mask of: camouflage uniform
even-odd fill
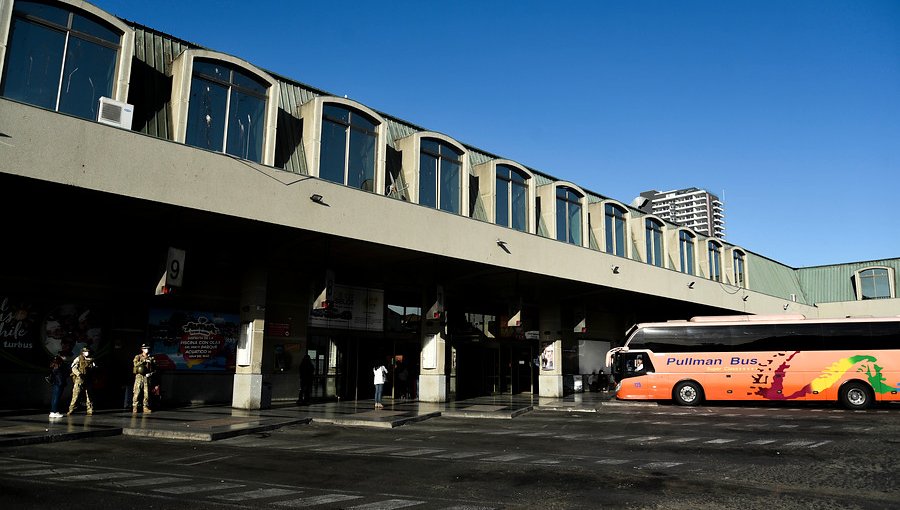
[[[133,371],[135,378],[133,389],[133,397],[132,401],[133,407],[133,413],[137,413],[138,409],[138,402],[141,391],[143,391],[143,410],[146,414],[152,412],[149,406],[149,394],[151,389],[150,378],[153,374],[155,370],[155,359],[149,353],[149,347],[145,343],[142,347],[142,352],[134,357],[133,362]]]
[[[93,414],[93,405],[89,393],[89,389],[91,374],[96,365],[90,355],[89,349],[85,347],[82,352],[73,362],[71,366],[71,376],[73,379],[73,385],[72,398],[67,415],[71,415],[74,411],[82,390],[85,396],[88,416]]]

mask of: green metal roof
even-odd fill
[[[848,301],[855,301],[856,297],[853,276],[860,270],[873,267],[887,267],[893,269],[894,287],[898,287],[897,276],[900,272],[900,258],[895,258],[860,262],[801,268],[797,270],[800,283],[806,291],[807,297],[811,303],[818,303]]]

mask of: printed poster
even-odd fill
[[[157,309],[152,309],[149,315],[149,336],[152,344],[151,351],[161,369],[169,369],[199,371],[218,371],[233,370],[235,366],[236,347],[240,332],[240,315],[209,312]]]

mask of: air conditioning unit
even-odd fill
[[[134,107],[130,104],[114,100],[107,97],[101,97],[99,103],[98,122],[130,130],[132,126],[133,114]]]

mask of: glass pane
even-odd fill
[[[663,266],[662,247],[662,238],[661,233],[657,231],[658,232],[654,232],[654,265],[661,267]]]
[[[442,160],[440,170],[441,184],[440,195],[441,209],[447,211],[456,213],[460,213],[460,197],[461,193],[460,178],[460,164],[446,160]]]
[[[65,42],[65,34],[61,32],[37,25],[17,18],[12,24],[7,53],[5,70],[0,94],[8,98],[49,109],[55,109]]]
[[[567,215],[567,208],[568,202],[561,198],[556,199],[556,226],[557,240],[562,241],[568,241]],[[556,193],[559,194],[559,188]]]
[[[509,180],[510,176],[510,172],[509,168],[503,165],[498,165],[496,168],[496,176],[499,178],[503,178],[507,180]]]
[[[327,120],[323,120],[322,125],[321,145],[319,177],[334,182],[344,184],[345,157],[347,140],[346,139],[347,128],[340,124]]]
[[[617,217],[614,222],[615,227],[615,231],[616,247],[615,254],[619,256],[625,256],[625,224],[623,218]]]
[[[87,119],[96,120],[100,96],[112,96],[117,54],[116,50],[72,36],[70,36],[59,102],[59,111],[64,112]]]
[[[581,206],[569,203],[569,216],[568,220],[569,224],[569,242],[576,245],[582,245],[581,212]]]
[[[440,144],[440,153],[443,158],[449,160],[458,161],[461,159],[461,155],[456,149],[449,146],[445,144]]]
[[[511,170],[510,173],[510,177],[512,181],[520,183],[524,183],[528,180],[527,179],[524,175],[515,170]]]
[[[880,277],[874,278],[875,295],[879,298],[890,298],[890,291],[889,280],[883,273]]]
[[[375,155],[376,139],[375,135],[362,132],[351,128],[350,133],[349,162],[348,171],[348,185],[357,188],[369,191],[374,191],[375,163]]]
[[[90,35],[109,42],[118,46],[120,41],[121,35],[118,31],[112,29],[106,25],[77,14],[73,14],[72,30]]]
[[[606,252],[612,254],[616,253],[615,247],[615,243],[614,239],[615,229],[613,218],[609,214],[605,214],[605,228],[606,248]]]
[[[209,61],[200,59],[195,59],[193,62],[193,74],[201,74],[208,77],[211,77],[226,83],[230,83],[230,68],[218,62]]]
[[[438,142],[432,139],[421,139],[420,143],[422,151],[426,151],[435,155],[439,155],[439,146]]]
[[[686,242],[686,265],[685,272],[692,275],[694,274],[694,264],[695,266],[694,257],[694,246],[693,242]]]
[[[437,158],[428,154],[423,153],[420,157],[419,180],[419,204],[426,205],[432,207],[436,207],[436,192]]]
[[[194,76],[192,81],[185,143],[193,146],[216,151],[222,151],[224,147],[224,137],[227,91],[225,87]]]
[[[232,83],[248,91],[255,92],[260,95],[266,95],[269,85],[267,82],[263,81],[248,73],[243,72],[239,70],[234,70],[232,76]]]
[[[262,157],[265,117],[265,100],[232,89],[232,97],[230,107],[228,129],[228,136],[226,152],[241,158],[261,163]]]
[[[496,216],[495,223],[498,225],[509,226],[509,191],[510,183],[498,174],[498,178],[496,180]]]
[[[350,121],[350,114],[348,110],[344,108],[335,105],[329,104],[325,104],[323,107],[323,115],[330,119],[339,121],[349,125]]]
[[[518,184],[514,182],[512,186],[512,228],[521,231],[527,231],[527,188],[523,185]]]
[[[377,126],[377,124],[371,121],[364,115],[356,111],[352,113],[351,125],[358,128],[374,132]]]
[[[14,2],[13,11],[16,14],[25,14],[39,18],[53,23],[63,27],[68,27],[68,23],[69,11],[55,6],[29,1],[18,0]]]

